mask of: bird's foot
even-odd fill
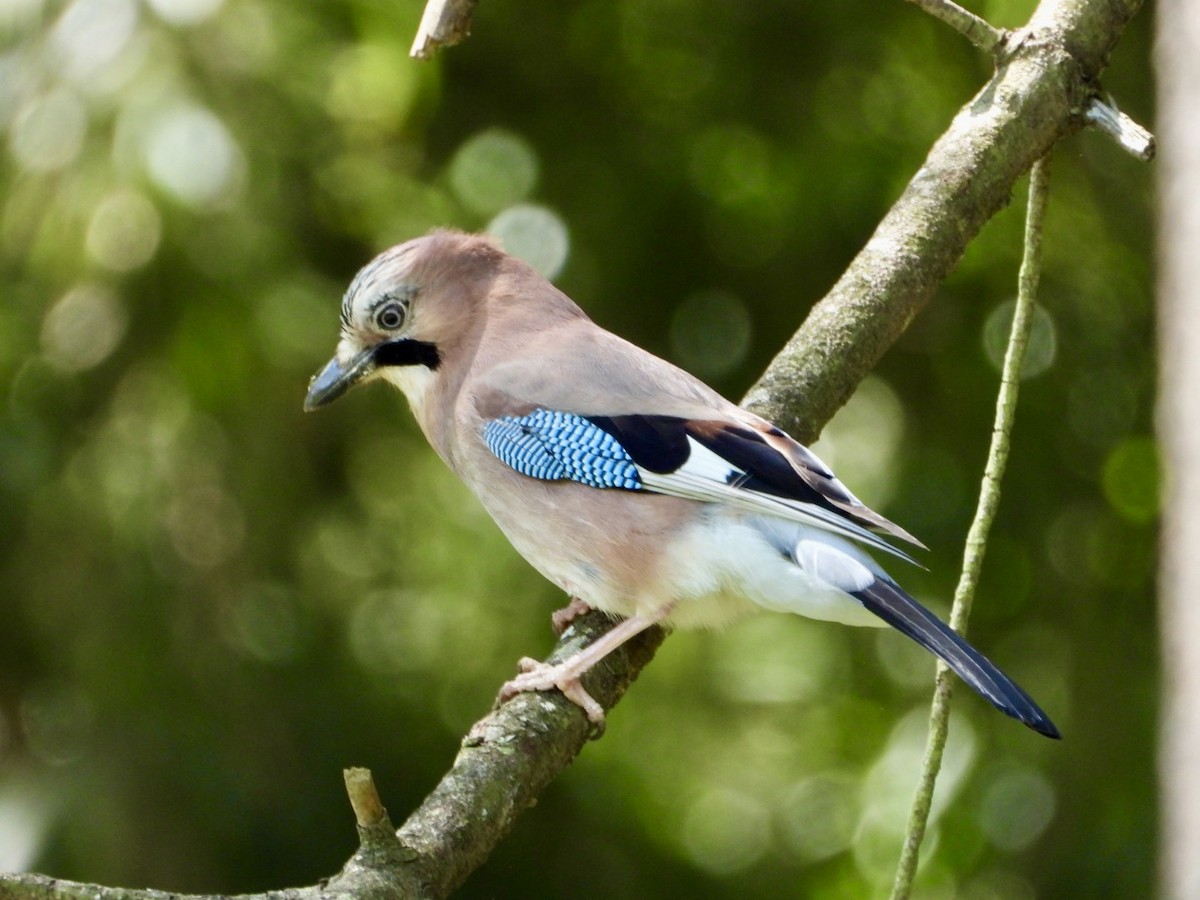
[[[499,691],[498,702],[505,702],[520,693],[558,689],[569,700],[581,708],[593,724],[602,725],[605,720],[604,710],[582,685],[579,674],[574,666],[570,665],[570,661],[551,665],[526,657],[519,661],[520,674],[503,685]]]
[[[568,605],[552,613],[552,627],[556,635],[560,636],[580,617],[592,611],[592,607],[577,597],[572,597]]]
[[[551,665],[525,657],[518,663],[522,673],[502,686],[497,701],[501,703],[522,692],[558,689],[572,702],[581,708],[594,726],[603,726],[605,718],[604,708],[581,686],[581,677],[610,653],[647,628],[663,620],[675,606],[669,602],[648,615],[639,614],[619,622],[593,642],[564,661]]]

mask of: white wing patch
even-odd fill
[[[745,477],[746,473],[698,442],[689,435],[686,439],[689,447],[689,456],[684,465],[673,474],[693,476],[723,484],[729,483],[740,477]]]
[[[671,473],[655,473],[638,466],[638,472],[646,488],[663,494],[705,502],[719,503],[751,513],[769,515],[816,527],[891,554],[916,565],[910,556],[861,526],[836,513],[812,504],[738,487],[739,480],[748,474],[688,436],[689,456],[683,466]]]

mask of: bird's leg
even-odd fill
[[[583,709],[590,721],[597,724],[604,723],[604,709],[582,686],[581,677],[607,655],[643,631],[663,620],[673,609],[675,603],[670,603],[647,615],[635,615],[620,622],[594,642],[567,659],[555,664],[544,663],[525,657],[518,663],[522,673],[503,685],[497,698],[501,703],[520,693],[532,691],[545,691],[557,688],[570,700]]]
[[[556,635],[561,636],[571,625],[575,620],[591,611],[592,607],[577,597],[572,596],[568,605],[552,613],[552,627]]]

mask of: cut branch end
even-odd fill
[[[1152,160],[1156,152],[1156,142],[1152,133],[1119,110],[1114,103],[1097,98],[1092,99],[1085,113],[1087,122],[1112,137],[1125,150],[1144,162]]]
[[[387,815],[376,788],[370,770],[365,768],[349,768],[344,770],[344,780],[351,805],[359,828],[372,829],[387,819]]]
[[[425,60],[429,59],[442,47],[455,45],[466,39],[470,35],[471,19],[477,0],[428,0],[423,13],[410,53],[413,58]]]

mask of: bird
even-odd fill
[[[815,454],[773,424],[726,399],[691,374],[602,328],[549,280],[487,236],[440,228],[383,251],[358,272],[343,295],[336,355],[311,379],[304,403],[307,412],[329,404],[357,385],[381,379],[401,390],[432,449],[470,489],[522,557],[571,598],[570,613],[595,608],[618,620],[611,629],[574,655],[553,665],[522,658],[519,674],[502,687],[501,701],[523,692],[559,690],[599,724],[605,712],[581,684],[581,677],[607,654],[654,624],[681,629],[718,627],[763,610],[853,625],[891,626],[935,655],[994,707],[1051,739],[1062,735],[1031,696],[967,641],[902,589],[871,553],[914,562],[896,541],[924,548],[919,540],[860,501]]]

